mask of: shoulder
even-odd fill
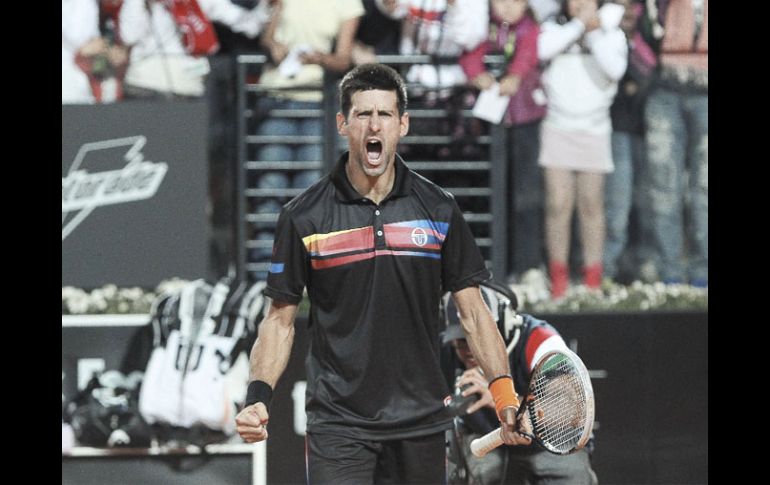
[[[329,206],[335,202],[335,192],[333,184],[329,175],[327,174],[304,191],[284,205],[282,213],[294,220],[300,219],[304,217],[312,217],[320,211],[326,210]]]
[[[542,327],[555,330],[554,327],[545,320],[538,318],[526,313],[521,313],[524,323],[524,327],[529,330],[537,328]]]
[[[453,205],[455,200],[454,195],[423,176],[415,172],[410,170],[412,178],[412,194],[414,195],[428,197],[434,199],[436,203],[443,203]]]

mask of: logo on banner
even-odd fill
[[[78,151],[66,177],[62,177],[62,241],[97,207],[148,199],[154,197],[168,170],[168,163],[145,160],[141,151],[148,140],[142,135],[83,144]],[[96,172],[89,172],[81,167],[82,162],[90,152],[127,147],[122,159],[116,160],[119,164],[126,163],[121,169]]]

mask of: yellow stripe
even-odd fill
[[[302,240],[307,249],[310,250],[312,245],[316,242],[338,235],[347,233],[369,229],[372,226],[366,226],[364,227],[351,229],[338,231],[333,232],[324,234],[314,234],[304,237]]]

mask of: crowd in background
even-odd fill
[[[471,108],[479,91],[494,88],[511,99],[501,122],[506,127],[509,159],[509,282],[546,285],[555,299],[563,296],[574,281],[599,289],[604,279],[659,281],[708,287],[708,0],[201,0],[62,0],[62,104],[105,103],[126,99],[193,98],[203,96],[216,67],[215,54],[262,52],[271,60],[258,80],[265,90],[260,109],[320,109],[323,72],[343,73],[356,63],[375,62],[380,54],[424,54],[457,59],[450,64],[414,64],[404,72],[411,87],[410,107],[454,106]],[[404,153],[406,160],[419,155],[438,159],[474,155],[473,139],[482,121],[444,119],[411,129],[451,135],[463,143],[434,147],[430,153]],[[321,144],[292,145],[275,143],[261,146],[255,156],[258,161],[310,161],[322,158]],[[258,128],[257,135],[322,135],[320,120],[268,118]],[[257,188],[305,188],[320,177],[319,170],[301,170],[290,176],[285,172],[267,173],[254,182]],[[484,65],[485,54],[500,54],[506,59],[502,68]],[[569,262],[578,260],[579,276],[574,279]]]

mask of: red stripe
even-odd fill
[[[441,19],[443,12],[439,11],[422,10],[422,9],[415,7],[409,7],[409,13],[411,16],[419,18],[425,21],[435,21]]]
[[[311,259],[311,265],[313,269],[324,269],[373,258],[375,257],[375,252],[366,252],[357,254],[327,259]]]
[[[341,234],[332,236],[328,238],[314,241],[310,244],[308,250],[319,255],[326,255],[344,252],[374,248],[374,243],[373,228],[371,226]]]
[[[530,334],[526,344],[525,353],[528,369],[532,369],[532,361],[537,350],[544,341],[550,337],[557,334],[556,332],[546,327],[537,327]]]
[[[386,244],[390,247],[410,248],[431,249],[441,249],[441,246],[437,244],[426,244],[422,246],[418,246],[412,239],[412,234],[415,228],[409,227],[399,227],[388,224],[384,225]],[[428,237],[437,235],[435,231],[431,229],[423,229]]]
[[[397,234],[400,236],[409,236],[411,239],[411,234],[417,227],[400,226],[398,222],[393,224],[386,224],[383,226],[386,232],[386,236],[389,232],[394,235]],[[430,236],[431,235],[435,237],[441,241],[445,239],[445,235],[433,228],[427,227],[419,227],[422,229]]]

